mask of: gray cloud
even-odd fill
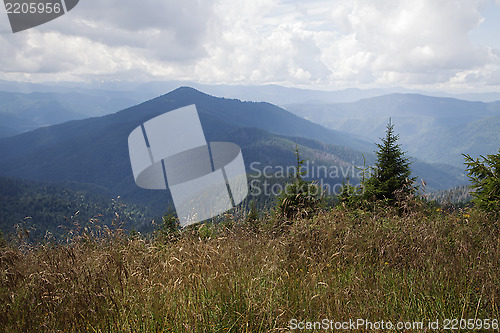
[[[156,1],[109,0],[101,2],[83,1],[67,15],[39,27],[17,34],[1,33],[0,38],[0,79],[59,80],[83,80],[101,78],[125,80],[172,79],[191,80],[212,83],[272,83],[346,86],[395,85],[426,85],[439,84],[450,88],[474,86],[480,89],[499,84],[496,73],[500,70],[500,54],[493,46],[476,43],[469,33],[485,22],[482,12],[487,4],[500,11],[497,0],[424,0],[420,1],[368,0],[311,0],[307,2],[295,0],[247,0],[243,1],[221,0]],[[0,23],[0,30],[7,28],[6,15]]]

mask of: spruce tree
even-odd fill
[[[411,172],[410,167],[411,163],[407,157],[405,157],[405,153],[397,142],[400,136],[394,133],[394,126],[390,119],[387,127],[385,138],[381,138],[382,143],[377,143],[378,151],[376,152],[377,158],[375,165],[373,174],[365,183],[365,197],[370,200],[374,199],[379,200],[384,200],[391,204],[395,201],[397,192],[404,193],[409,193],[415,191],[411,184],[416,178],[410,178]]]
[[[500,148],[499,153],[485,156],[481,156],[482,160],[481,162],[479,158],[475,160],[469,155],[463,154],[466,160],[468,175],[472,183],[471,187],[475,191],[471,193],[474,198],[473,201],[478,207],[487,211],[500,212]]]

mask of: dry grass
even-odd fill
[[[288,332],[290,319],[317,321],[326,318],[337,321],[364,318],[374,321],[420,321],[450,318],[500,319],[500,221],[475,210],[446,213],[432,209],[422,209],[402,217],[390,211],[371,212],[336,209],[308,219],[300,220],[278,230],[272,218],[264,219],[258,226],[214,227],[186,233],[175,242],[168,243],[123,235],[119,230],[100,238],[84,234],[63,245],[44,244],[29,248],[7,245],[0,251],[0,332]]]

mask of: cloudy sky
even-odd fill
[[[188,80],[202,83],[251,84],[273,83],[291,86],[332,89],[355,87],[365,88],[398,86],[432,90],[500,91],[500,0],[240,0],[104,0],[80,0],[80,4],[67,14],[44,25],[15,34],[11,33],[5,7],[0,12],[0,79],[38,82],[49,81],[115,81]]]

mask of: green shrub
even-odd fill
[[[338,205],[343,207],[352,208],[359,207],[363,201],[362,192],[364,188],[357,188],[353,186],[349,183],[349,179],[348,179],[342,183],[341,193],[338,196]]]
[[[173,208],[169,208],[162,218],[162,222],[161,226],[159,230],[159,236],[163,241],[168,242],[174,241],[179,238],[180,234],[180,223],[178,218]]]

